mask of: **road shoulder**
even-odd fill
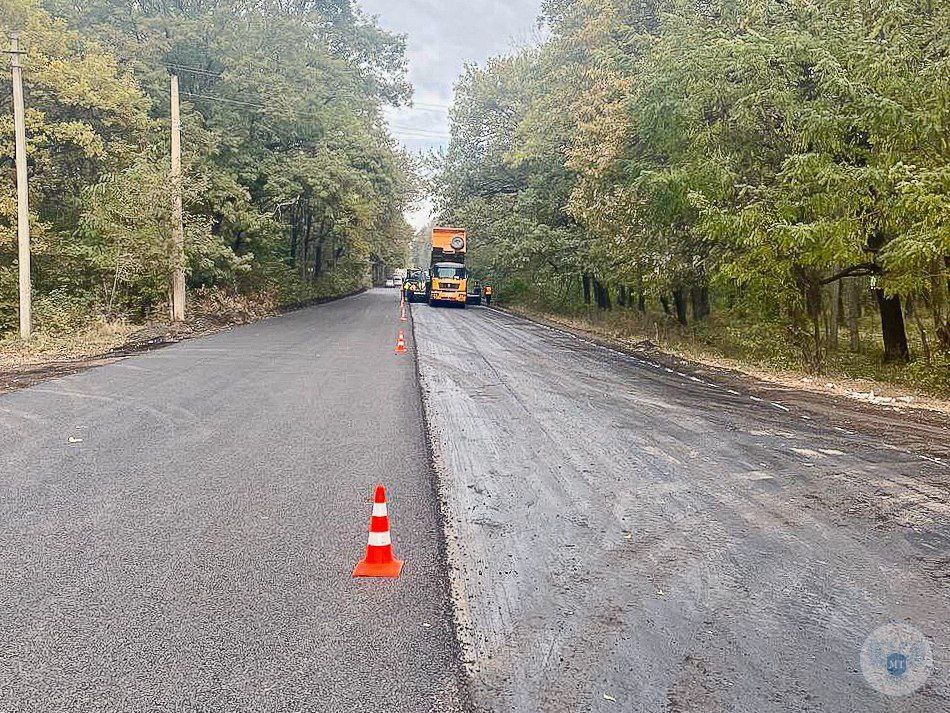
[[[96,335],[91,344],[81,336],[39,351],[18,345],[8,348],[0,347],[0,393],[10,392],[52,379],[74,374],[187,340],[205,337],[243,325],[283,315],[294,311],[351,297],[365,292],[365,287],[342,294],[297,302],[273,309],[267,308],[202,313],[181,324],[157,322],[134,328],[113,325],[113,333]]]
[[[791,378],[771,379],[772,375],[764,371],[746,372],[730,367],[696,361],[665,351],[648,340],[626,340],[535,314],[506,308],[491,307],[499,311],[572,336],[582,341],[629,355],[649,358],[654,362],[696,378],[714,379],[718,383],[731,387],[758,399],[781,403],[801,411],[810,419],[820,420],[831,425],[877,437],[886,443],[908,447],[916,451],[945,461],[950,458],[950,402],[932,398],[907,402],[891,397],[874,400],[849,397],[840,389],[833,393],[820,386],[829,382],[818,377],[793,385]]]

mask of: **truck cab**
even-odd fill
[[[467,273],[465,266],[465,257],[467,249],[467,237],[465,229],[445,226],[436,226],[432,228],[431,241],[431,258],[428,303],[433,306],[440,303],[466,305],[468,288]]]
[[[430,267],[429,305],[441,303],[457,304],[464,307],[467,300],[467,274],[464,264],[455,262],[437,262]]]

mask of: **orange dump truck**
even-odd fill
[[[464,307],[466,303],[468,282],[464,261],[467,247],[466,231],[460,228],[446,227],[433,227],[431,240],[432,250],[430,264],[429,304],[447,303],[456,304]]]

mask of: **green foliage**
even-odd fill
[[[169,72],[179,74],[182,96],[183,176],[188,288],[288,295],[288,299],[353,287],[368,279],[370,258],[401,263],[407,237],[402,211],[415,190],[414,168],[386,133],[381,107],[408,99],[402,40],[384,33],[348,0],[316,0],[294,4],[275,0],[225,0],[158,3],[123,0],[0,0],[0,31],[20,30],[27,50],[25,73],[35,286],[38,304],[83,304],[89,315],[142,318],[163,311],[171,268],[171,192],[169,188]],[[0,331],[15,326],[16,297],[14,172],[8,163],[0,175]],[[0,141],[12,156],[12,120],[0,117]],[[53,327],[53,312],[39,310],[38,328]]]
[[[567,295],[596,301],[600,307],[658,297],[685,325],[690,304],[694,320],[706,320],[710,304],[746,312],[749,324],[775,324],[793,350],[808,352],[814,368],[837,346],[828,320],[844,323],[848,309],[875,309],[877,300],[894,295],[925,307],[928,351],[921,340],[918,354],[937,362],[933,351],[950,349],[950,128],[950,5],[919,0],[875,1],[687,0],[635,3],[624,0],[548,0],[543,11],[552,33],[544,46],[467,71],[458,86],[451,142],[436,185],[442,217],[465,225],[500,284],[532,285],[534,294],[548,301]],[[904,325],[882,313],[886,358],[903,358]]]

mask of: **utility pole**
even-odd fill
[[[171,291],[171,319],[176,322],[184,320],[185,316],[184,238],[181,159],[181,141],[179,83],[177,75],[171,75],[171,184],[173,195],[172,226],[173,260],[173,269]]]
[[[26,340],[31,337],[32,329],[31,298],[31,258],[29,224],[28,189],[24,104],[20,55],[25,53],[19,49],[19,33],[12,33],[10,50],[12,75],[15,135],[15,158],[17,181],[17,209],[18,219],[17,226],[18,248],[19,294],[19,326],[21,339]]]

